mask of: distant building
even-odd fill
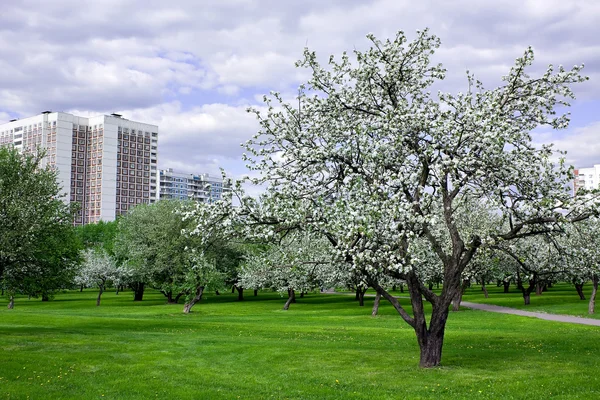
[[[43,160],[43,165],[51,165],[57,169],[59,183],[65,192],[65,203],[79,203],[80,209],[74,222],[78,225],[102,220],[111,221],[137,204],[149,203],[155,201],[157,194],[157,148],[158,126],[126,120],[118,114],[89,117],[81,117],[66,113],[45,111],[39,115],[18,120],[13,120],[0,126],[0,146],[11,145],[23,152],[35,153],[39,149],[45,149],[46,155]]]
[[[594,189],[598,189],[600,184],[600,164],[597,164],[590,168],[582,168],[574,170],[575,178],[573,186],[573,194],[576,194],[580,188],[584,188],[588,190]]]
[[[159,184],[157,194],[157,200],[171,199],[190,200],[209,203],[221,199],[223,192],[231,189],[223,183],[222,178],[213,177],[206,174],[195,174],[179,172],[175,171],[171,168],[159,170]]]

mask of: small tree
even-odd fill
[[[582,288],[583,282],[592,281],[592,292],[589,300],[588,313],[595,314],[595,302],[598,290],[598,284],[600,273],[600,220],[597,218],[590,218],[590,219],[573,225],[564,239],[564,246],[568,255],[565,260],[568,265],[569,276],[570,280],[579,285],[578,292],[581,299],[583,296]]]
[[[262,253],[250,255],[243,266],[241,276],[241,284],[245,287],[251,287],[272,288],[287,295],[287,300],[283,308],[285,310],[289,309],[290,304],[296,302],[296,292],[305,293],[320,287],[331,286],[340,281],[339,277],[335,273],[335,256],[329,243],[323,240],[317,240],[301,233],[294,233],[286,236],[278,244],[274,244]]]
[[[159,290],[167,298],[167,302],[171,304],[177,304],[180,298],[186,294],[187,274],[195,262],[186,249],[198,249],[199,239],[182,234],[184,230],[188,228],[189,222],[183,221],[179,211],[190,206],[185,203],[176,201],[163,201],[148,205],[141,205],[135,208],[119,220],[118,231],[114,247],[117,258],[128,266],[137,288],[142,287],[146,283]]]
[[[193,261],[191,266],[186,273],[183,292],[186,300],[183,311],[186,314],[190,313],[193,306],[202,299],[205,289],[211,287],[217,289],[222,288],[224,280],[225,274],[219,271],[219,262],[223,260],[223,254],[228,252],[223,248],[214,246],[207,252],[197,252],[192,249],[186,249],[190,257]]]
[[[84,251],[84,263],[76,278],[77,283],[86,287],[98,286],[99,291],[96,302],[96,306],[100,305],[102,295],[108,284],[119,279],[119,270],[116,265],[114,258],[110,256],[106,250],[102,249],[89,249]]]
[[[494,247],[509,256],[507,261],[513,269],[517,287],[521,290],[525,305],[530,305],[531,293],[535,292],[536,294],[541,295],[543,286],[554,277],[567,274],[569,267],[566,261],[567,256],[562,247],[558,241],[559,237],[552,235],[547,235],[538,237],[527,237],[508,243],[503,243]]]

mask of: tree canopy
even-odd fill
[[[588,79],[581,75],[582,65],[567,69],[550,65],[541,76],[531,77],[527,71],[534,61],[533,49],[528,48],[502,79],[502,86],[488,90],[473,74],[467,73],[466,92],[457,94],[441,92],[433,96],[429,89],[446,75],[443,66],[430,61],[441,41],[425,29],[410,43],[402,31],[394,39],[382,41],[369,34],[373,46],[364,52],[358,50],[322,65],[314,52],[307,49],[297,66],[308,69],[312,77],[300,87],[296,101],[288,103],[277,93],[265,98],[267,112],[254,110],[262,129],[246,145],[248,166],[259,177],[251,179],[252,183],[269,185],[267,192],[260,201],[239,194],[241,205],[230,217],[244,222],[245,232],[267,238],[297,229],[326,238],[351,270],[359,270],[382,295],[391,302],[404,320],[414,328],[421,351],[420,366],[429,367],[440,364],[448,307],[461,290],[462,275],[478,250],[501,242],[563,230],[560,224],[584,219],[597,212],[597,195],[572,197],[568,188],[573,178],[572,167],[567,166],[550,145],[534,146],[530,132],[541,125],[561,130],[569,125],[569,114],[562,112],[574,96],[571,87]],[[422,277],[422,266],[414,251],[423,240],[431,248],[441,267],[444,286],[439,296],[427,287]],[[482,226],[475,230],[461,230],[459,221],[468,210],[458,206],[466,199],[482,204],[498,217],[498,223]],[[406,280],[411,298],[412,316],[376,280],[381,274]],[[423,298],[433,305],[430,320],[426,320]],[[225,221],[225,205],[218,218]],[[198,229],[211,229],[201,221]]]
[[[57,289],[64,288],[71,283],[80,259],[81,244],[75,235],[73,225],[73,209],[63,202],[61,190],[57,182],[56,172],[52,167],[42,165],[43,154],[21,154],[18,150],[8,147],[0,147],[0,278],[10,298],[19,293],[47,298]],[[13,305],[12,299],[8,307]]]

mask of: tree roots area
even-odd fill
[[[284,311],[285,298],[276,293],[262,292],[238,302],[236,293],[207,293],[190,315],[181,313],[181,305],[165,304],[162,294],[148,290],[142,302],[133,302],[133,293],[106,290],[101,308],[95,306],[96,290],[62,292],[50,301],[16,297],[14,310],[7,310],[7,299],[0,299],[0,399],[80,399],[84,398],[131,399],[165,398],[200,399],[273,399],[492,398],[600,398],[600,330],[596,327],[545,321],[531,318],[464,309],[449,314],[441,366],[428,369],[419,368],[419,350],[414,330],[401,319],[389,303],[382,301],[377,316],[372,316],[373,295],[369,290],[361,308],[351,295],[308,293]],[[531,306],[553,307],[552,298],[559,303],[566,289],[583,316],[588,308],[584,301],[580,302],[572,287],[557,285],[539,297],[532,296]],[[490,288],[489,303],[496,299],[501,303],[518,302],[520,294],[516,291],[504,294],[500,288]],[[485,300],[478,288],[468,288],[464,297],[470,301]],[[407,299],[399,299],[411,311]],[[563,304],[560,309],[569,313],[569,307]],[[585,285],[585,293],[591,291],[591,285]]]

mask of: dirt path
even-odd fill
[[[554,314],[550,314],[539,312],[532,312],[506,307],[493,305],[468,302],[463,301],[460,305],[468,308],[486,311],[493,312],[517,315],[537,318],[551,321],[572,323],[596,326],[600,326],[600,320],[571,316]]]
[[[573,316],[526,311],[518,309],[493,305],[468,302],[462,301],[460,305],[468,308],[485,311],[508,314],[537,318],[551,321],[596,326],[600,326],[600,320]],[[329,289],[321,293],[327,294],[344,295],[353,296],[353,293],[339,293],[334,291],[334,289]],[[399,299],[409,299],[409,296],[395,296]],[[374,297],[374,294],[365,294],[365,297]]]

